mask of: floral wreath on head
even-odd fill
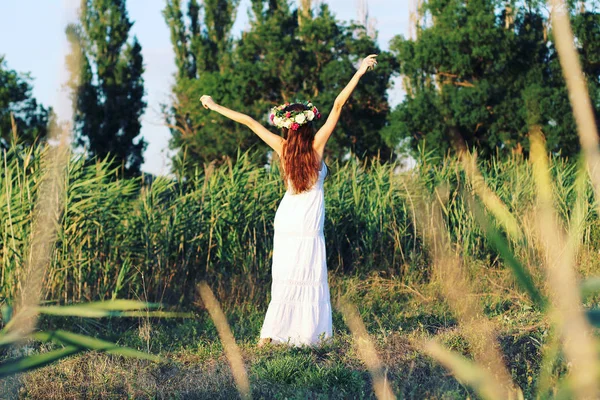
[[[290,102],[271,108],[270,119],[271,123],[279,128],[286,128],[296,130],[301,126],[314,120],[314,118],[321,119],[321,115],[317,108],[309,101],[297,101],[293,104],[301,104],[305,106],[306,110],[289,111],[285,111],[285,108],[289,106]]]

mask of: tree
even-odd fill
[[[254,98],[255,113],[264,114],[272,105],[300,98],[310,99],[326,114],[331,108],[336,97],[355,72],[355,66],[363,56],[374,53],[379,54],[380,67],[364,77],[349,101],[327,148],[327,156],[341,159],[349,153],[362,158],[377,157],[388,158],[391,152],[380,137],[380,130],[384,127],[389,108],[386,92],[388,88],[395,61],[389,54],[381,51],[373,38],[368,35],[365,27],[353,24],[347,26],[337,22],[326,4],[322,3],[314,15],[312,9],[291,10],[285,1],[271,1],[264,8],[264,1],[254,1],[254,17],[250,31],[243,33],[236,49],[236,67],[243,76],[245,104],[250,104]]]
[[[600,121],[600,117],[599,113],[600,109],[600,13],[596,10],[586,11],[584,7],[586,3],[582,1],[581,6],[581,12],[573,15],[573,29],[578,41],[583,70],[587,80],[593,106],[594,105],[596,124],[599,125]]]
[[[47,136],[48,130],[48,124],[53,111],[46,108],[39,104],[32,94],[31,78],[25,74],[20,74],[13,70],[8,69],[4,56],[0,56],[0,147],[8,147],[13,141],[13,120],[15,125],[18,143],[29,145],[40,142]]]
[[[548,20],[541,9],[542,3],[528,2],[505,3],[498,0],[428,0],[421,9],[421,17],[429,22],[417,26],[417,37],[410,41],[398,35],[393,41],[391,47],[399,62],[407,94],[405,99],[390,115],[387,126],[382,133],[390,146],[395,146],[407,139],[414,150],[424,142],[427,148],[442,154],[459,147],[477,148],[481,156],[488,157],[497,153],[528,152],[528,131],[533,126],[539,126],[545,134],[549,151],[566,156],[574,155],[578,150],[577,135],[558,58],[551,39]],[[599,80],[597,75],[588,77],[593,81]]]
[[[81,50],[81,68],[78,85],[73,87],[74,93],[77,97],[75,116],[75,127],[78,134],[78,144],[86,146],[90,155],[102,158],[110,155],[118,165],[122,165],[128,175],[139,174],[146,142],[139,136],[141,127],[140,119],[145,110],[142,48],[135,36],[132,41],[128,42],[130,28],[133,24],[128,17],[125,0],[82,0],[80,21],[80,25],[72,25],[67,28],[67,34],[71,40],[78,40]]]
[[[286,0],[252,0],[250,29],[242,34],[240,40],[232,41],[229,33],[211,34],[210,21],[206,16],[215,14],[211,9],[216,2],[204,2],[204,24],[193,19],[200,15],[195,8],[196,2],[191,0],[188,6],[189,25],[184,23],[179,1],[171,0],[163,13],[170,28],[178,69],[172,108],[167,112],[173,135],[171,145],[184,153],[192,165],[219,160],[225,155],[234,159],[239,149],[246,150],[260,141],[249,130],[218,115],[207,113],[198,101],[200,95],[209,93],[220,103],[247,113],[267,124],[268,111],[272,106],[297,99],[312,100],[326,114],[333,104],[335,98],[351,77],[360,58],[372,53],[380,53],[381,67],[376,72],[365,76],[346,107],[337,130],[328,146],[327,156],[341,158],[350,153],[361,157],[390,156],[390,150],[378,133],[385,124],[389,108],[386,95],[390,77],[394,70],[395,59],[389,54],[381,52],[364,27],[356,25],[343,25],[337,22],[324,3],[315,11],[310,6],[310,1],[303,1],[300,9],[291,8]],[[231,5],[231,18],[222,16],[230,30],[237,2],[223,2]],[[208,60],[220,60],[216,65]]]
[[[202,94],[211,93],[216,97],[228,102],[231,107],[241,107],[240,103],[236,101],[237,86],[231,59],[233,41],[230,35],[230,31],[235,19],[235,14],[239,0],[211,0],[203,2],[202,8],[196,0],[188,1],[187,22],[182,10],[182,6],[180,0],[168,0],[163,15],[170,30],[177,68],[176,81],[173,87],[173,101],[169,108],[165,107],[165,116],[172,133],[171,146],[186,154],[186,159],[192,161],[187,164],[192,169],[196,163],[208,162],[218,159],[225,155],[233,156],[231,149],[242,147],[243,128],[228,120],[221,120],[215,124],[215,116],[205,112],[198,100]],[[173,166],[178,170],[180,158],[176,157]]]

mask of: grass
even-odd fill
[[[215,327],[205,311],[198,307],[195,318],[183,321],[169,320],[151,320],[148,328],[143,319],[106,319],[91,322],[76,318],[43,318],[41,328],[54,329],[67,324],[81,332],[116,340],[119,344],[144,350],[149,347],[151,352],[167,358],[170,362],[158,364],[92,352],[72,357],[55,364],[19,377],[21,398],[237,398],[238,394]],[[436,362],[419,350],[419,342],[435,336],[442,344],[463,354],[470,355],[469,343],[459,329],[447,305],[440,299],[439,288],[431,283],[408,288],[396,278],[385,278],[375,274],[366,280],[335,275],[331,277],[332,299],[346,291],[350,292],[380,355],[388,381],[399,398],[463,399],[474,394]],[[254,398],[373,398],[372,382],[366,367],[358,358],[350,334],[339,312],[334,310],[334,340],[322,347],[298,349],[275,346],[259,349],[255,345],[267,304],[230,304],[224,299],[223,306],[235,338],[241,349],[248,373]],[[486,316],[498,326],[498,339],[512,378],[523,388],[526,399],[534,394],[539,374],[541,349],[548,337],[549,325],[542,314],[531,307],[531,303],[507,284],[507,276],[497,271],[477,280],[479,291],[473,295],[481,298]]]
[[[381,362],[370,363],[370,356],[356,348],[345,316],[336,308],[334,315],[335,340],[320,349],[255,348],[268,300],[273,215],[282,190],[277,172],[257,167],[244,157],[236,164],[203,171],[184,181],[159,178],[149,185],[138,179],[120,179],[103,162],[88,164],[76,157],[69,162],[61,223],[45,279],[46,299],[51,305],[123,297],[165,302],[196,314],[191,320],[161,320],[148,315],[119,319],[42,316],[39,328],[48,331],[66,329],[160,356],[169,362],[155,363],[93,352],[72,356],[57,363],[3,382],[4,392],[23,398],[234,398],[238,392],[216,328],[196,290],[199,280],[206,280],[220,302],[241,352],[253,398],[373,398],[374,376],[401,398],[461,398],[477,396],[466,380],[457,379],[422,350],[431,339],[469,360],[506,366],[506,380],[514,381],[528,398],[537,395],[539,387],[551,394],[571,372],[562,352],[553,352],[554,329],[532,287],[547,297],[548,288],[543,267],[546,255],[536,224],[536,188],[531,163],[520,158],[479,162],[478,174],[490,190],[482,203],[492,211],[484,225],[473,208],[471,193],[484,190],[472,185],[470,174],[458,159],[435,159],[425,156],[413,173],[395,174],[391,165],[361,165],[353,161],[336,167],[326,183],[326,233],[332,302],[338,307],[341,299],[356,305]],[[0,181],[6,190],[0,196],[4,223],[1,233],[2,295],[9,304],[18,286],[21,260],[26,253],[31,227],[30,199],[36,197],[40,171],[36,163],[38,149],[29,162],[20,152],[6,153]],[[592,185],[582,175],[579,164],[563,160],[550,160],[551,190],[560,226],[576,226],[579,247],[574,256],[578,277],[597,276],[599,227]],[[461,290],[453,292],[441,276],[450,253],[461,260]],[[445,255],[430,244],[431,205],[439,208]],[[56,344],[31,342],[25,349],[36,354],[59,350]],[[484,344],[498,343],[497,359],[486,358]],[[516,279],[506,263],[506,253],[513,256],[510,267],[526,274]],[[597,306],[597,294],[586,299],[586,307]],[[6,351],[0,357],[6,361],[16,355]],[[469,314],[459,311],[468,303]]]

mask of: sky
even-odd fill
[[[0,55],[4,55],[8,68],[24,73],[29,73],[33,81],[33,94],[43,105],[54,107],[61,119],[68,119],[70,107],[64,85],[66,78],[64,63],[68,48],[64,31],[67,24],[75,21],[79,0],[0,0]],[[168,148],[169,130],[164,126],[160,112],[160,104],[169,104],[170,88],[174,82],[175,66],[169,31],[161,13],[166,0],[129,0],[127,4],[130,20],[134,22],[130,34],[136,35],[142,47],[145,67],[144,79],[148,106],[142,120],[141,134],[148,143],[144,158],[143,171],[158,175],[168,174],[170,152]],[[410,0],[367,0],[369,17],[374,20],[378,35],[378,43],[383,50],[388,49],[390,39],[398,34],[408,35]],[[312,3],[326,2],[338,21],[358,20],[358,0],[320,0]],[[248,12],[251,0],[241,0],[232,32],[235,38],[248,28]],[[396,87],[389,91],[389,98],[392,105],[397,104],[401,97],[401,90],[396,79]]]

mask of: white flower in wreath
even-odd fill
[[[304,112],[308,121],[312,121],[314,119],[315,115],[313,111],[311,110],[309,110]]]
[[[306,117],[303,113],[299,113],[301,114],[296,115],[295,120],[298,124],[302,124],[306,121]]]
[[[281,118],[277,116],[275,116],[273,121],[276,127],[277,126],[281,126],[282,122],[283,122]]]
[[[289,129],[290,127],[291,129],[292,121],[289,119],[287,119],[283,124],[285,128]]]

